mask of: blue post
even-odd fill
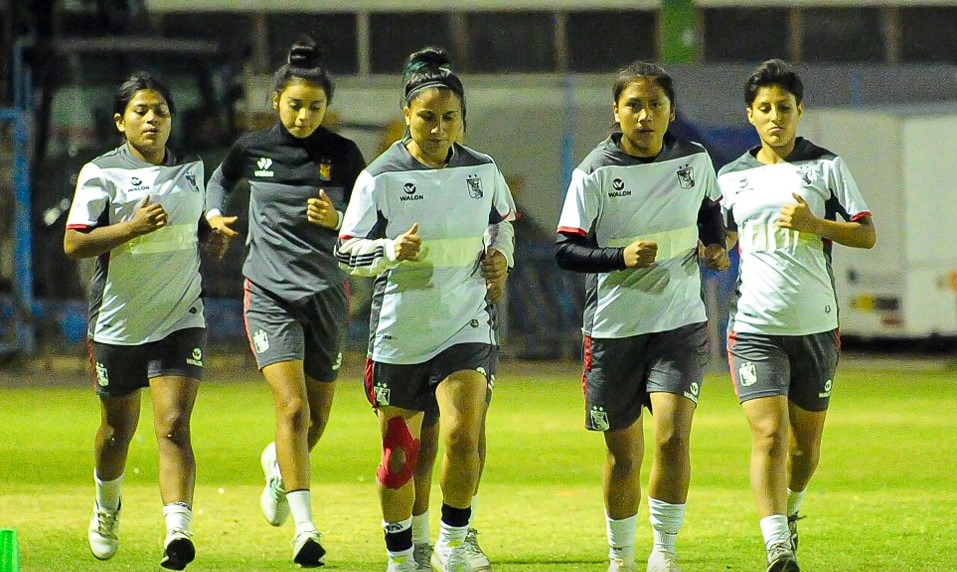
[[[561,138],[561,151],[562,199],[571,181],[572,173],[575,167],[574,144],[577,116],[577,108],[575,99],[574,78],[568,73],[563,80],[564,118],[563,128]]]
[[[14,270],[13,293],[14,317],[17,324],[17,348],[20,354],[30,358],[35,354],[36,344],[33,321],[22,313],[33,311],[32,226],[30,189],[29,183],[28,132],[27,128],[28,112],[20,109],[1,109],[0,120],[12,122],[13,128],[13,172],[12,180],[14,188]]]

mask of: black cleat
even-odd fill
[[[801,516],[797,513],[796,513],[787,517],[788,526],[790,535],[791,550],[796,553],[798,549],[798,534],[797,521],[807,517]]]
[[[324,565],[323,558],[326,552],[320,543],[320,536],[318,532],[314,531],[308,531],[300,534],[296,536],[293,542],[294,549],[293,554],[293,561],[301,567],[308,568],[318,567]]]
[[[191,539],[192,535],[189,531],[176,530],[169,533],[166,540],[163,558],[160,563],[161,567],[171,570],[175,570],[180,571],[185,569],[188,564],[194,560],[195,556],[195,548]]]

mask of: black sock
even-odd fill
[[[471,515],[471,507],[463,508],[455,508],[443,503],[441,509],[441,520],[449,526],[458,528],[468,526]]]
[[[385,536],[386,547],[388,551],[394,553],[402,552],[413,548],[412,533],[412,529],[410,527],[394,532],[390,532],[386,527]],[[399,525],[391,525],[397,528]]]

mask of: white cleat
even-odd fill
[[[477,539],[477,530],[473,528],[469,528],[464,543],[466,552],[468,557],[472,572],[491,572],[492,569],[490,561],[479,545]]]
[[[164,544],[164,555],[160,563],[161,567],[172,570],[182,571],[195,557],[195,547],[192,540],[192,532],[185,530],[177,529],[168,532]]]
[[[415,572],[432,572],[431,559],[433,548],[431,544],[427,543],[420,543],[418,544],[414,544],[413,551],[413,558],[415,566]]]
[[[612,558],[609,563],[608,572],[637,572],[637,566],[633,559],[631,560],[627,560],[616,558]]]
[[[281,526],[287,519],[290,513],[290,509],[283,486],[282,479],[276,455],[275,443],[273,442],[266,446],[261,455],[261,465],[264,473],[266,484],[261,495],[261,507],[264,517],[271,526]]]
[[[472,572],[467,550],[463,541],[457,544],[450,544],[446,546],[436,546],[433,551],[431,561],[432,567],[434,572]]]
[[[115,510],[104,509],[95,504],[88,532],[88,538],[91,551],[94,557],[100,560],[107,560],[114,555],[118,547],[118,542],[120,506]]]
[[[390,558],[386,572],[418,572],[419,569],[414,558],[413,559],[403,558],[400,560],[394,560]],[[427,569],[431,572],[431,568]]]
[[[670,552],[659,550],[655,550],[649,555],[647,566],[647,572],[680,572],[676,555]]]

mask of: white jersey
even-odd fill
[[[624,153],[617,144],[621,134],[614,134],[596,147],[573,172],[558,225],[558,233],[586,236],[597,248],[622,248],[637,240],[654,241],[658,246],[655,262],[649,267],[588,274],[586,280],[586,304],[582,333],[595,338],[621,338],[675,329],[690,324],[706,321],[697,256],[699,211],[705,199],[720,200],[713,164],[706,150],[698,144],[667,136],[662,152],[652,160],[643,160]]]
[[[836,220],[838,214],[845,220],[856,220],[871,215],[843,159],[799,137],[796,146],[785,162],[765,165],[755,158],[756,149],[751,150],[720,170],[719,183],[724,195],[723,206],[729,230],[737,232],[740,257],[738,283],[729,323],[730,331],[780,335],[803,335],[829,331],[839,327],[838,310],[830,259],[832,243],[816,235],[777,227],[776,222],[783,206],[796,203],[793,194],[801,195],[815,217]]]
[[[203,162],[199,160],[178,164],[168,150],[166,164],[156,165],[134,158],[125,144],[84,165],[79,174],[66,228],[84,231],[129,220],[148,195],[152,204],[161,204],[168,215],[168,226],[126,242],[97,258],[91,288],[88,336],[96,342],[121,345],[138,345],[163,339],[173,332],[184,328],[205,328],[204,309],[201,296],[200,258],[198,248],[198,224],[203,212],[205,198]]]
[[[388,149],[360,173],[342,223],[336,254],[341,266],[357,276],[376,276],[371,313],[369,357],[375,361],[394,364],[424,363],[450,346],[463,343],[498,344],[491,308],[486,299],[486,284],[480,273],[480,260],[487,248],[494,248],[505,254],[511,267],[514,248],[512,227],[508,221],[514,220],[515,206],[504,177],[490,157],[456,144],[447,166],[441,169],[428,168],[414,159],[401,140]],[[394,239],[416,224],[423,244],[417,262],[395,260]]]

